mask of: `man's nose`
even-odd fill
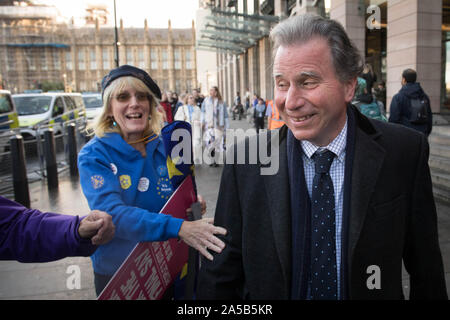
[[[287,92],[285,100],[285,108],[289,110],[293,110],[298,108],[304,106],[305,102],[302,91],[301,89],[296,87],[297,86],[290,86]]]

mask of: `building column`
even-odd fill
[[[365,30],[366,26],[365,21],[365,6],[360,4],[361,0],[331,0],[330,19],[336,20],[342,24],[346,31],[349,37],[353,42],[360,52],[360,53],[365,58]]]
[[[263,37],[259,42],[259,54],[260,60],[259,58],[260,86],[260,96],[264,98],[265,100],[269,100],[273,98],[273,86],[272,71],[271,52],[271,48],[270,41],[268,37]]]
[[[169,65],[168,74],[169,86],[170,90],[175,91],[176,91],[175,81],[174,60],[174,53],[173,40],[171,22],[172,21],[168,20],[168,44],[167,48],[168,52],[168,61]],[[179,94],[179,92],[176,93]]]
[[[388,0],[387,39],[387,109],[389,109],[392,98],[401,88],[401,75],[404,69],[411,68],[417,71],[417,82],[420,82],[422,87],[429,97],[432,111],[435,112],[440,112],[441,84],[441,45],[442,33],[441,29],[442,19],[442,1],[438,0],[423,1],[415,0],[402,0],[393,2]]]
[[[289,1],[283,0],[274,0],[274,15],[277,16],[281,17],[282,19],[286,17],[287,15],[287,2]]]

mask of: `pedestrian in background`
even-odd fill
[[[432,113],[429,98],[420,85],[420,83],[416,82],[417,74],[415,70],[411,69],[407,69],[403,71],[401,81],[402,87],[400,90],[392,99],[390,107],[390,111],[389,122],[397,123],[421,132],[428,137],[432,130]]]
[[[254,108],[254,123],[256,131],[258,134],[260,129],[264,129],[264,122],[265,118],[266,106],[264,102],[264,99],[260,98],[258,98],[258,102],[256,106]]]
[[[196,105],[200,108],[201,108],[202,103],[204,99],[205,98],[201,95],[200,94],[198,89],[193,89],[192,92],[193,96],[195,100]]]
[[[213,86],[210,90],[210,95],[204,99],[201,110],[202,112],[202,123],[205,145],[212,159],[211,158],[212,163],[209,165],[216,167],[218,166],[217,160],[222,157],[225,150],[225,131],[229,126],[229,118],[227,105],[221,95],[217,86]]]
[[[81,256],[89,256],[93,254],[99,245],[103,245],[109,242],[114,236],[115,228],[110,215],[102,211],[94,210],[84,217],[65,215],[26,208],[20,204],[0,196],[0,260],[16,260],[20,262],[46,262],[58,260],[66,257]]]
[[[186,221],[159,212],[174,191],[171,183],[164,144],[160,135],[162,122],[160,114],[156,110],[156,106],[161,97],[160,89],[145,71],[129,65],[123,65],[112,70],[102,80],[103,109],[94,127],[95,135],[80,151],[78,159],[81,187],[91,209],[103,210],[110,214],[116,227],[116,236],[111,242],[98,248],[92,256],[96,292],[98,296],[138,242],[163,241],[173,238],[178,238],[208,257],[212,257],[208,250],[220,252],[224,244],[214,234],[225,233],[225,229],[213,227],[211,220],[205,219],[194,221]],[[204,200],[199,196],[199,201],[202,205],[203,213],[207,210]]]
[[[175,120],[185,121],[191,124],[192,130],[192,144],[193,152],[194,160],[193,158],[194,163],[201,163],[202,151],[202,132],[201,111],[200,107],[196,105],[194,96],[190,94],[187,97],[187,104],[184,105],[178,108],[177,114],[175,116]]]
[[[173,120],[172,109],[168,99],[168,94],[165,92],[163,92],[162,95],[160,102],[160,104],[163,108],[165,112],[165,117],[166,117],[165,121],[169,124],[173,122]]]

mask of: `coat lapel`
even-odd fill
[[[279,148],[279,172],[273,175],[264,175],[263,178],[268,202],[272,220],[272,224],[276,250],[281,264],[286,291],[287,296],[282,298],[288,298],[290,294],[291,272],[291,222],[289,180],[287,164],[286,134],[287,128],[285,127],[279,131],[279,140],[280,138]],[[275,130],[271,132],[277,132]]]
[[[355,133],[355,144],[352,171],[351,187],[350,214],[349,223],[348,262],[349,272],[351,272],[351,268],[354,250],[362,229],[370,200],[375,188],[376,182],[384,160],[385,155],[385,151],[379,144],[374,141],[380,134],[377,130],[370,134],[367,133],[357,125]]]

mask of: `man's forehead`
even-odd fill
[[[277,50],[274,58],[273,71],[274,76],[280,75],[287,72],[291,72],[295,70],[296,73],[304,73],[305,76],[309,75],[312,76],[317,75],[321,69],[327,65],[331,55],[328,45],[324,39],[317,39],[319,42],[312,40],[299,44],[294,44],[286,46],[280,46]]]

